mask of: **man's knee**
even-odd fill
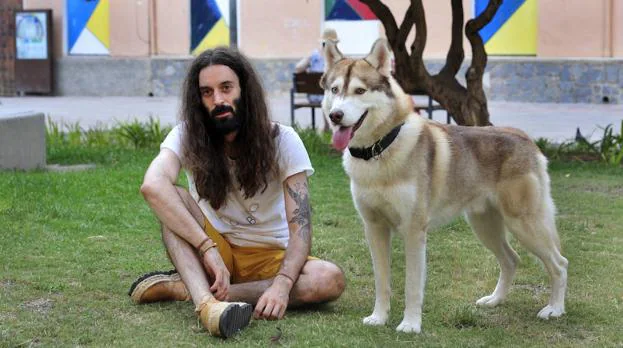
[[[304,295],[303,301],[309,303],[333,301],[340,297],[344,290],[346,285],[345,276],[341,269],[333,263],[322,261],[309,276],[313,278],[313,283],[311,291]]]
[[[342,270],[336,265],[331,263],[327,263],[326,271],[326,277],[327,281],[330,285],[327,290],[327,300],[331,301],[335,300],[340,297],[346,287],[346,283],[345,276]]]

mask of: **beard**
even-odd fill
[[[229,105],[217,105],[213,110],[208,113],[207,123],[209,131],[214,134],[223,137],[239,129],[241,125],[241,112],[243,112],[242,104],[240,98],[234,100],[235,108]],[[230,116],[217,118],[216,116],[223,114],[229,112]]]

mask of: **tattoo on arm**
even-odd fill
[[[300,237],[304,240],[309,241],[311,237],[310,232],[311,228],[310,213],[310,207],[308,191],[306,183],[298,183],[293,186],[287,185],[287,190],[289,195],[296,203],[297,207],[293,212],[293,216],[289,221],[289,223],[297,223],[300,227],[298,231]]]

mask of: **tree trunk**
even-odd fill
[[[477,18],[469,20],[465,26],[466,35],[472,48],[472,62],[466,73],[466,88],[457,81],[456,76],[464,60],[463,39],[463,24],[464,18],[462,0],[451,0],[452,10],[452,37],[445,64],[438,74],[431,76],[424,65],[423,54],[427,37],[427,31],[425,13],[421,0],[412,0],[399,27],[389,8],[379,0],[359,0],[372,10],[383,24],[388,41],[394,53],[395,61],[395,77],[406,93],[415,94],[425,92],[442,105],[459,125],[482,126],[490,125],[486,96],[483,89],[482,79],[487,61],[487,55],[484,48],[484,44],[478,32],[482,28],[489,23],[501,4],[503,0],[490,0],[486,8]],[[411,47],[411,55],[407,52],[405,44],[408,34],[414,25],[416,34]]]

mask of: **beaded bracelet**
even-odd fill
[[[282,272],[280,272],[276,275],[280,275],[285,277],[291,280],[293,285],[294,284],[297,282],[292,278],[292,277]]]
[[[198,250],[206,243],[211,239],[208,237],[207,237],[195,248]]]
[[[213,242],[210,238],[206,238],[201,242],[197,248],[202,258],[206,252],[210,249],[217,246],[217,244]]]

